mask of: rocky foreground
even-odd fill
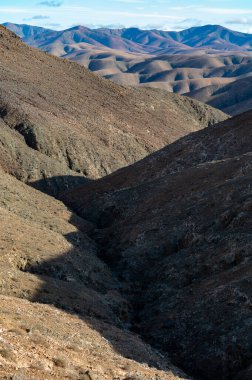
[[[251,161],[252,113],[246,114],[203,129],[214,121],[226,119],[225,115],[196,103],[167,95],[167,107],[156,113],[162,98],[161,94],[129,90],[101,80],[76,65],[46,55],[24,46],[19,39],[2,28],[0,32],[1,65],[0,86],[2,93],[0,137],[0,378],[16,380],[74,379],[79,380],[183,380],[192,378],[196,380],[250,380],[252,372],[251,243],[250,227],[252,222]],[[98,180],[89,179],[112,171],[112,166],[103,171],[94,170],[109,163],[120,167],[114,155],[131,146],[123,136],[130,127],[137,143],[136,151],[144,146],[144,155],[159,144],[165,144],[172,137],[173,143],[145,158]],[[93,113],[81,102],[88,97],[93,105],[101,95],[106,103],[103,113]],[[83,89],[90,80],[97,93],[79,93],[80,109],[77,100],[70,101],[73,88]],[[138,107],[135,114],[122,103],[121,110],[116,100],[121,91],[127,103]],[[58,85],[57,69],[65,78],[69,72],[69,90]],[[117,132],[111,135],[110,123],[98,124],[108,112]],[[150,137],[137,127],[135,115],[150,132]],[[89,161],[92,169],[90,173],[83,173]],[[75,151],[66,155],[66,145]],[[168,99],[177,105],[171,109]],[[86,153],[93,151],[88,162]],[[141,103],[150,98],[152,103]],[[176,138],[197,130],[180,139]],[[59,200],[47,194],[54,194]]]
[[[0,379],[34,379],[38,380],[65,379],[75,380],[130,379],[160,379],[169,380],[190,379],[172,365],[167,354],[162,354],[147,344],[137,335],[129,331],[125,319],[130,305],[119,291],[120,285],[108,266],[98,258],[96,244],[86,235],[92,225],[71,212],[60,202],[27,186],[1,171],[0,182],[0,216],[1,220],[0,241],[0,361]]]

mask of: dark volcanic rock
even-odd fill
[[[120,284],[109,268],[97,255],[97,245],[87,236],[87,232],[92,229],[92,225],[76,215],[60,202],[36,190],[7,174],[0,167],[0,218],[1,222],[0,235],[0,308],[1,339],[0,350],[0,379],[46,379],[50,380],[81,379],[88,369],[93,379],[111,380],[130,376],[145,380],[190,380],[180,370],[172,366],[168,357],[163,355],[142,341],[139,336],[127,330],[125,322],[129,303],[120,295]]]
[[[100,254],[113,269],[124,286],[124,291],[134,308],[132,320],[135,329],[154,345],[168,352],[176,364],[199,379],[214,379],[225,380],[248,377],[252,361],[252,258],[251,254],[252,236],[252,191],[251,112],[211,128],[188,136],[132,166],[121,170],[105,178],[67,193],[63,199],[83,216],[98,226],[92,235],[102,248]]]

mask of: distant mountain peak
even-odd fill
[[[177,32],[173,32],[158,30],[142,30],[136,27],[117,29],[103,28],[93,29],[80,25],[73,26],[66,30],[57,31],[29,25],[18,25],[6,22],[5,26],[21,37],[26,44],[38,48],[56,56],[73,60],[99,75],[123,85],[161,88],[170,92],[188,95],[212,105],[232,115],[251,108],[250,78],[252,77],[252,35],[231,30],[218,24],[198,26]],[[243,88],[242,95],[237,96],[237,86],[233,86],[232,82],[242,83]]]

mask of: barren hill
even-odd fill
[[[135,86],[159,88],[180,94],[184,94],[203,101],[233,115],[239,114],[251,108],[251,94],[247,85],[245,90],[239,84],[251,79],[252,57],[252,35],[236,32],[217,25],[210,25],[192,28],[179,32],[169,32],[154,30],[142,30],[135,28],[117,30],[102,28],[93,30],[80,26],[61,31],[55,31],[27,25],[18,25],[7,23],[6,26],[17,34],[29,45],[39,48],[59,57],[67,58],[85,66],[98,75],[114,81],[119,84]],[[233,105],[238,89],[243,102],[237,101],[234,108]],[[228,92],[228,96],[222,94]]]
[[[124,294],[135,310],[131,316],[132,328],[155,346],[169,352],[174,362],[197,379],[211,380],[250,379],[252,371],[251,330],[251,248],[252,240],[250,229],[252,221],[251,176],[251,138],[252,116],[251,112],[220,124],[192,134],[168,146],[162,150],[131,166],[120,170],[107,177],[76,189],[65,195],[64,200],[82,216],[96,226],[90,234],[100,247],[100,257],[114,270],[124,287]]]
[[[168,356],[163,355],[145,343],[136,335],[130,332],[125,321],[129,308],[128,302],[120,293],[120,286],[107,265],[98,258],[97,245],[86,235],[92,225],[71,212],[60,202],[20,182],[0,169],[0,216],[1,220],[0,243],[1,257],[0,306],[0,375],[1,379],[19,379],[68,380],[102,380],[140,378],[146,380],[158,379],[165,380],[184,380],[189,378],[171,364]]]
[[[252,117],[250,113],[213,126],[213,122],[227,119],[226,115],[199,102],[159,90],[126,88],[97,77],[79,65],[53,57],[24,45],[19,38],[2,27],[0,31],[0,220],[0,375],[3,379],[86,380],[185,380],[190,378],[208,380],[249,380],[251,376],[251,238],[250,234],[251,208],[251,133]],[[143,158],[138,162],[98,180],[90,180]],[[57,196],[64,191],[64,203],[31,187],[27,183],[43,191]],[[171,142],[166,148],[151,153]]]
[[[2,166],[10,173],[27,182],[33,182],[50,177],[69,176],[75,174],[90,178],[97,178],[135,161],[188,133],[202,128],[226,118],[226,115],[201,103],[157,90],[145,90],[125,88],[97,77],[84,68],[72,62],[62,60],[26,46],[20,39],[3,27],[0,28],[0,49],[1,57],[0,80],[0,105],[2,145],[0,152]]]
[[[190,98],[198,99],[218,108],[231,115],[236,115],[248,111],[252,109],[252,82],[251,69],[250,64],[239,78],[239,75],[235,81],[226,84],[218,82],[214,85],[210,85],[200,89],[190,92]],[[245,69],[246,65],[242,68]]]

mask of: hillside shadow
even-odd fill
[[[54,259],[30,265],[28,264],[24,271],[37,276],[43,284],[36,292],[32,299],[33,302],[52,305],[63,311],[76,316],[83,320],[90,328],[96,331],[109,342],[116,352],[126,359],[131,359],[138,363],[147,364],[151,367],[165,371],[169,370],[170,363],[159,356],[156,351],[150,352],[150,348],[138,338],[129,331],[131,319],[131,308],[127,301],[123,296],[121,290],[121,286],[117,279],[111,274],[111,280],[108,280],[108,272],[111,273],[106,264],[99,259],[97,254],[91,248],[89,253],[90,238],[85,234],[85,229],[90,229],[90,225],[83,220],[83,225],[81,225],[80,218],[73,214],[70,223],[80,228],[79,231],[65,235],[65,239],[71,244],[73,248]],[[100,270],[104,265],[104,273]]]
[[[56,176],[45,178],[43,178],[39,180],[29,182],[28,184],[32,187],[56,198],[59,198],[61,194],[67,191],[77,187],[91,182],[92,180],[89,179],[83,176],[77,176],[66,175],[62,176]]]

